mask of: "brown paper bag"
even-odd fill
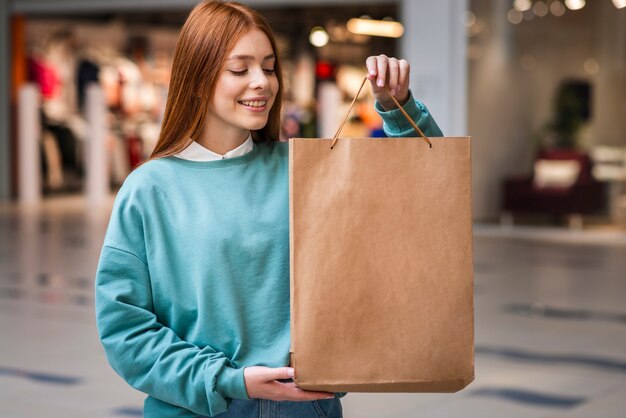
[[[341,126],[333,139],[293,138],[289,145],[291,257],[291,360],[297,385],[304,389],[338,392],[455,392],[468,385],[474,379],[473,284],[470,150],[470,137],[403,138],[338,138]]]

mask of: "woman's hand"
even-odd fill
[[[294,382],[283,383],[278,381],[278,379],[290,379],[294,377],[294,369],[289,367],[272,368],[257,366],[244,368],[244,376],[247,393],[250,398],[257,398],[278,401],[309,401],[334,398],[334,394],[327,392],[322,392],[306,391],[296,387]]]
[[[386,91],[385,86],[389,89],[389,91],[402,106],[406,102],[409,96],[409,78],[410,66],[406,60],[389,57],[382,55],[368,57],[366,61],[366,65],[368,72],[368,77],[375,98],[385,110],[390,110],[397,107]]]

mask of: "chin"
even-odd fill
[[[252,131],[263,129],[267,124],[267,120],[261,123],[252,123],[245,127],[249,130]]]

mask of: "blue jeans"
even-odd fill
[[[261,399],[252,399],[246,400],[234,399],[226,412],[216,415],[215,418],[342,418],[342,408],[340,400],[336,398],[324,400],[295,402],[287,401],[273,401]]]

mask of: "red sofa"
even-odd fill
[[[503,182],[502,205],[503,211],[508,214],[525,213],[537,213],[555,215],[585,215],[605,212],[607,208],[605,184],[596,180],[592,174],[592,161],[589,155],[580,151],[574,150],[555,149],[541,151],[537,154],[536,161],[572,161],[578,163],[578,172],[571,184],[563,185],[555,185],[548,182],[539,182],[536,177],[538,164],[535,165],[535,173],[531,176],[508,178]]]

